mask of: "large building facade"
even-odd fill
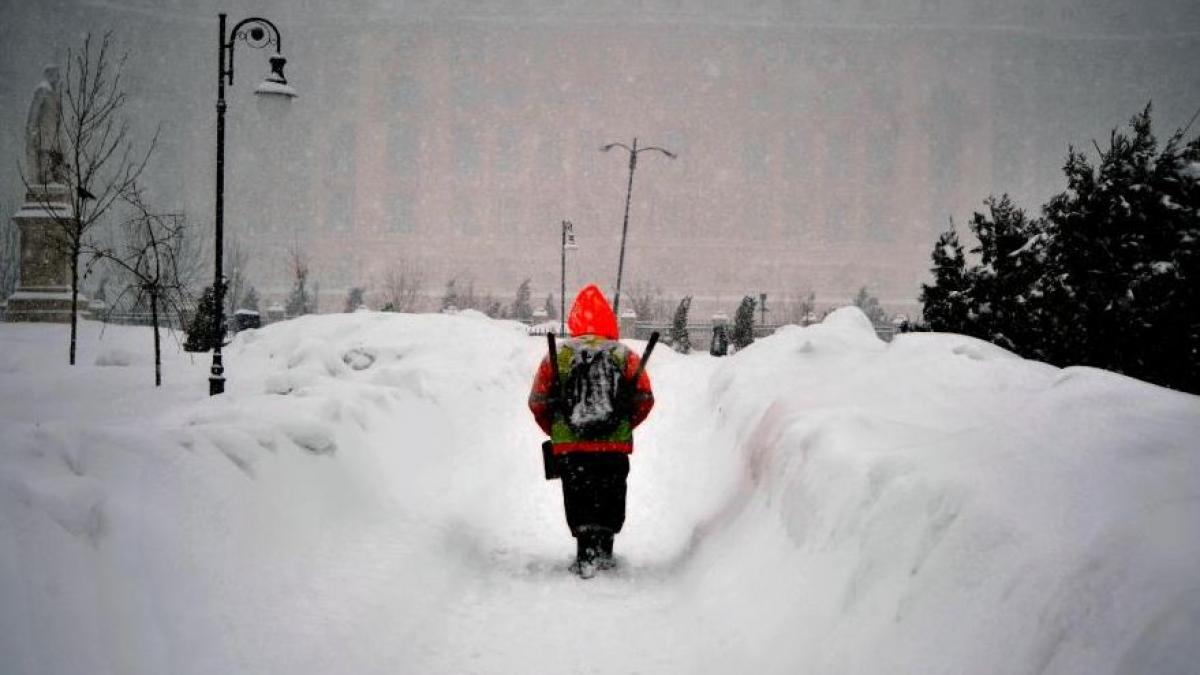
[[[1032,209],[1061,187],[1059,168],[1070,144],[1087,147],[1154,98],[1167,128],[1187,121],[1200,76],[1189,64],[1200,41],[1195,3],[1157,0],[1149,19],[1128,16],[1121,3],[943,1],[762,3],[630,2],[562,8],[533,3],[359,2],[333,9],[314,1],[267,3],[261,10],[283,29],[289,76],[301,95],[282,116],[260,108],[249,93],[266,68],[262,55],[239,47],[227,129],[226,233],[251,253],[250,281],[271,297],[287,292],[289,250],[303,251],[326,296],[356,285],[377,286],[389,269],[419,270],[434,297],[451,277],[508,301],[522,279],[531,278],[537,296],[559,289],[560,221],[574,222],[580,249],[568,258],[568,287],[592,280],[610,289],[615,283],[628,172],[626,156],[598,151],[602,143],[633,141],[670,148],[679,159],[643,155],[635,175],[625,267],[625,287],[643,284],[731,311],[743,294],[767,293],[775,300],[814,291],[823,304],[846,302],[863,284],[897,310],[915,301],[936,235],[954,218],[962,225],[988,194],[1008,193]],[[11,24],[12,38],[54,42],[46,27],[68,22],[100,28],[113,21],[139,36],[130,64],[139,121],[165,120],[156,175],[160,195],[176,196],[193,221],[207,227],[212,217],[216,6],[130,1],[94,5],[64,1],[33,7]],[[31,49],[15,49],[5,69],[35,70]]]
[[[304,136],[312,145],[294,160],[310,167],[298,178],[309,185],[282,228],[299,227],[316,265],[334,284],[368,283],[398,261],[424,269],[435,286],[454,275],[506,295],[526,276],[543,290],[558,287],[559,221],[574,221],[581,249],[571,260],[571,273],[611,285],[615,278],[628,168],[626,155],[598,151],[612,141],[659,145],[678,153],[678,160],[643,154],[634,180],[625,283],[649,282],[671,295],[727,296],[734,303],[743,293],[816,291],[822,297],[847,299],[864,283],[891,300],[915,297],[933,239],[951,214],[987,196],[997,167],[993,104],[1003,83],[984,71],[944,68],[945,59],[986,68],[997,47],[904,31],[865,35],[861,30],[702,26],[675,27],[666,41],[658,24],[503,25],[464,21],[449,24],[366,27],[345,47],[354,60],[307,75],[308,86],[335,101]],[[250,229],[268,241],[285,233],[261,225]]]

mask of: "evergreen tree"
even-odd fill
[[[217,334],[213,327],[214,317],[216,313],[216,300],[212,285],[205,288],[188,328],[184,348],[186,352],[206,352],[212,350],[217,343]]]
[[[922,284],[920,297],[924,321],[931,331],[966,333],[970,299],[969,294],[970,289],[963,250],[952,222],[950,229],[940,235],[932,252],[934,281],[932,285]]]
[[[365,289],[362,287],[356,286],[349,289],[345,305],[344,312],[348,313],[356,311],[358,307],[364,304],[364,299]]]
[[[1044,210],[1047,223],[1046,267],[1040,289],[1047,314],[1059,319],[1055,332],[1063,334],[1060,340],[1046,341],[1046,357],[1054,363],[1093,365],[1189,391],[1200,391],[1200,244],[1200,188],[1196,168],[1200,158],[1200,136],[1184,145],[1182,130],[1174,134],[1160,152],[1151,128],[1150,105],[1130,122],[1130,133],[1111,132],[1108,148],[1100,152],[1098,165],[1093,167],[1084,155],[1071,150],[1065,167],[1068,189],[1051,200]]]
[[[757,303],[754,297],[745,295],[736,311],[731,338],[732,343],[739,351],[754,342],[754,315]]]
[[[528,321],[532,316],[530,278],[527,278],[522,281],[517,290],[515,299],[512,306],[511,317],[521,321]]]
[[[680,302],[675,311],[669,335],[670,344],[675,351],[687,355],[691,350],[690,335],[687,328],[689,315],[690,305],[692,301],[692,296],[686,296]]]
[[[974,310],[968,317],[967,333],[1015,351],[1034,349],[1037,309],[1029,302],[1033,287],[1042,271],[1038,261],[1041,223],[1028,219],[1022,210],[1016,207],[1006,194],[997,199],[993,196],[984,201],[989,213],[974,213],[969,226],[980,244],[971,251],[979,256],[980,264],[970,274],[969,285]]]
[[[874,325],[879,325],[885,323],[887,319],[886,313],[881,306],[877,298],[869,293],[867,287],[863,285],[854,299],[852,303],[860,308]]]
[[[546,313],[548,319],[553,320],[558,318],[558,309],[554,301],[553,292],[547,295],[544,305],[544,310]]]
[[[979,264],[963,271],[956,239],[945,233],[934,248],[934,285],[922,288],[926,319],[934,329],[960,331],[995,342],[1022,355],[1060,365],[1088,365],[1123,373],[1182,390],[1200,393],[1200,217],[1200,136],[1185,143],[1184,131],[1177,131],[1161,150],[1151,130],[1150,106],[1131,120],[1129,133],[1112,131],[1107,149],[1098,148],[1097,164],[1071,147],[1064,169],[1068,188],[1044,205],[1042,219],[1029,219],[1005,197],[987,199],[988,214],[975,214],[970,226],[978,241]],[[962,297],[968,310],[963,318],[956,297]]]

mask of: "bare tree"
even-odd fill
[[[491,318],[506,318],[507,314],[500,299],[489,291],[480,298],[477,303],[478,309]]]
[[[440,302],[442,311],[453,309],[458,309],[460,305],[458,283],[458,276],[453,276],[445,283],[445,289]]]
[[[294,280],[292,289],[287,299],[285,311],[288,317],[293,317],[314,312],[316,308],[316,286],[311,294],[308,288],[310,269],[307,255],[298,242],[294,242],[288,253],[289,259],[289,266]]]
[[[477,292],[475,286],[475,282],[473,278],[467,278],[465,287],[460,287],[459,298],[459,309],[470,309],[479,310],[482,306],[483,299]]]
[[[457,274],[447,281],[441,301],[441,309],[445,310],[452,307],[458,310],[472,309],[482,311],[488,309],[487,304],[493,300],[490,293],[485,296],[480,296],[476,291],[474,279],[469,277],[461,278]]]
[[[638,319],[642,321],[655,321],[666,320],[670,307],[661,288],[644,281],[639,281],[625,292],[630,302],[630,306],[637,315]]]
[[[773,311],[777,322],[781,324],[788,324],[807,325],[817,320],[815,312],[815,293],[810,291],[808,293],[787,295],[782,301],[778,303]]]
[[[247,276],[246,272],[249,260],[248,252],[239,240],[227,234],[224,240],[223,264],[226,274],[225,294],[226,310],[226,316],[233,316],[241,307],[247,285]]]
[[[423,272],[414,265],[406,262],[402,262],[390,268],[384,274],[381,283],[381,305],[386,311],[405,312],[413,312],[418,309],[422,295],[425,281]]]
[[[69,210],[60,210],[50,194],[29,189],[38,179],[36,166],[25,166],[20,174],[28,192],[38,195],[37,200],[56,225],[51,244],[67,257],[70,267],[72,300],[69,363],[75,364],[77,336],[77,309],[80,281],[79,263],[91,230],[101,221],[123,194],[132,189],[157,146],[157,130],[143,152],[136,152],[125,111],[127,97],[122,79],[127,55],[113,56],[111,33],[105,33],[97,45],[90,33],[85,35],[82,48],[68,52],[62,113],[57,122],[61,127],[51,136],[58,147],[49,150],[62,160],[59,178],[66,185]]]
[[[180,263],[187,251],[186,220],[182,214],[172,213],[161,214],[150,211],[140,190],[133,186],[122,195],[123,200],[133,209],[133,215],[123,225],[124,243],[120,246],[96,247],[89,250],[93,259],[108,261],[129,276],[134,282],[129,288],[136,292],[135,305],[149,304],[154,341],[155,386],[161,386],[162,376],[160,317],[181,317],[188,298],[187,285],[180,273],[187,266]]]

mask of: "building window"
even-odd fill
[[[479,160],[478,152],[478,145],[476,141],[475,134],[466,127],[461,125],[456,127],[453,133],[454,143],[454,156],[456,172],[461,176],[473,174],[477,168]]]

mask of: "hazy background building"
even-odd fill
[[[520,280],[532,276],[535,300],[558,289],[560,220],[573,220],[581,249],[569,261],[568,279],[614,285],[627,174],[625,154],[598,152],[604,142],[638,140],[672,149],[680,159],[642,156],[633,191],[625,283],[658,285],[669,298],[693,293],[702,307],[733,309],[742,294],[768,292],[774,300],[814,290],[822,303],[846,302],[865,283],[892,309],[912,309],[934,239],[952,217],[962,223],[988,194],[1007,192],[1031,209],[1062,188],[1060,168],[1069,144],[1087,148],[1153,99],[1160,136],[1186,123],[1200,104],[1200,4],[1187,0],[1124,1],[1042,0],[1003,3],[975,0],[756,2],[282,2],[7,0],[0,21],[0,197],[13,207],[22,193],[15,167],[29,96],[46,61],[62,61],[84,32],[112,30],[130,53],[128,87],[140,134],[163,128],[151,187],[166,208],[182,208],[197,225],[212,231],[217,14],[268,16],[282,30],[288,77],[301,94],[286,111],[263,109],[250,92],[266,72],[265,55],[239,44],[229,112],[226,229],[254,255],[249,280],[272,297],[287,292],[287,249],[307,251],[323,292],[333,299],[351,285],[375,285],[390,266],[422,269],[431,295],[453,276],[509,301]]]

